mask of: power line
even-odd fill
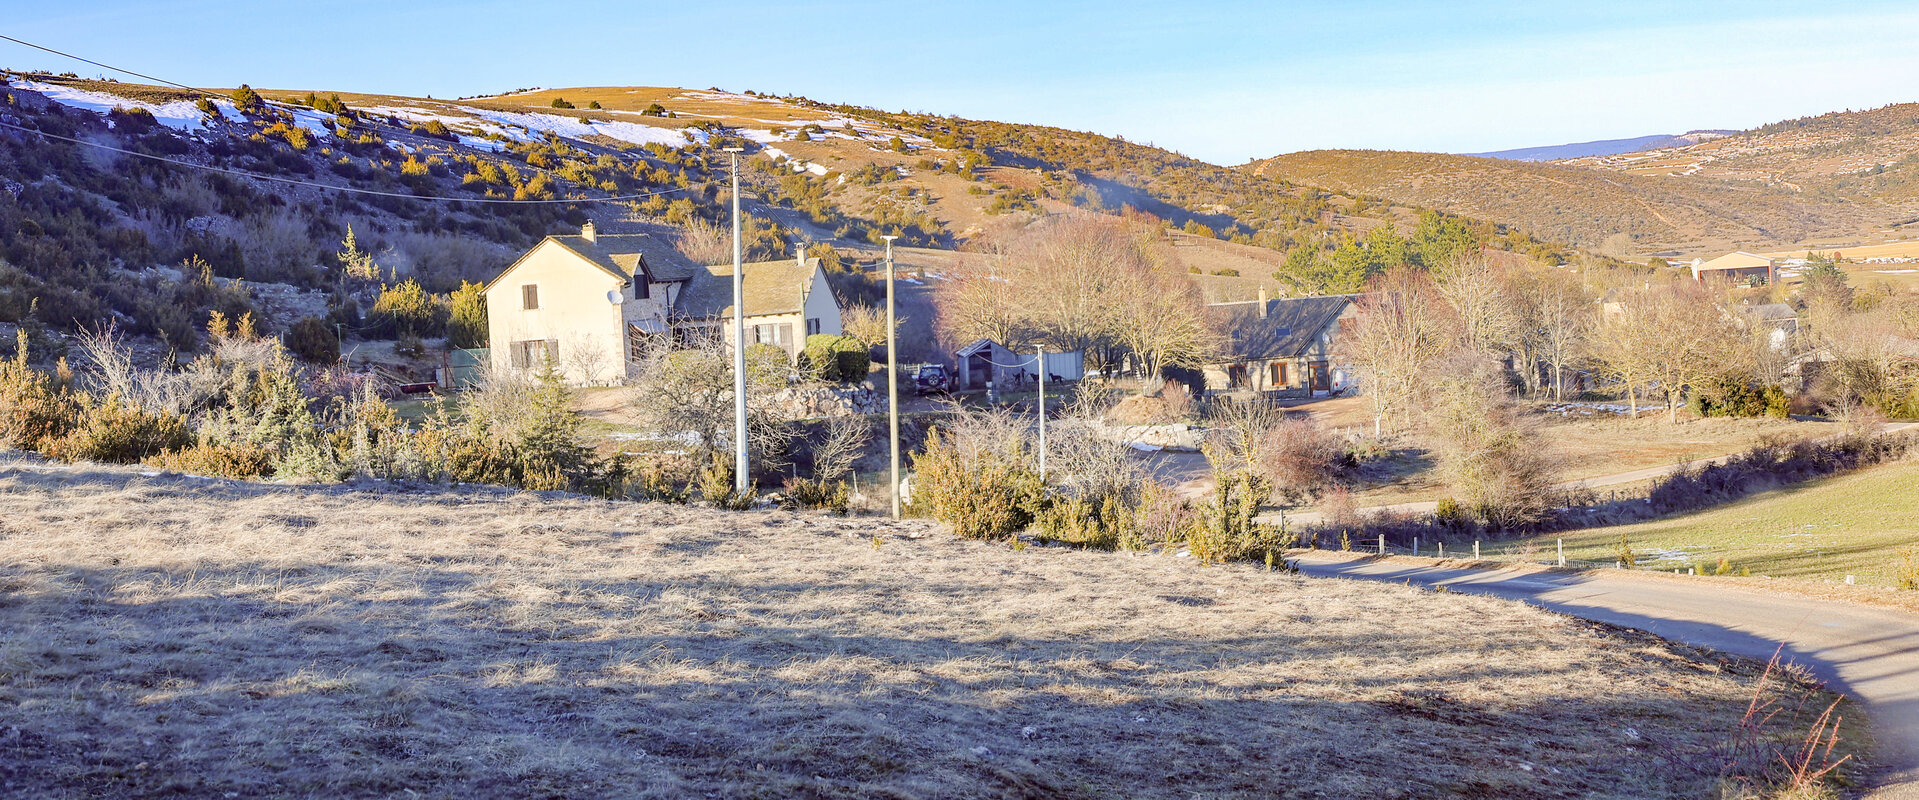
[[[217,94],[204,89],[193,87],[126,69],[112,66],[77,55],[1,34],[0,39],[86,63],[113,71],[200,93],[212,97],[220,97]]]
[[[716,185],[718,181],[708,181],[656,192],[595,198],[555,200],[530,200],[491,198],[455,198],[408,194],[308,182],[244,171],[197,164],[117,148],[106,145],[61,136],[0,122],[0,126],[37,134],[46,137],[191,168],[217,172],[254,179],[368,195],[428,201],[526,205],[604,202],[641,199],[684,191],[703,186]],[[228,99],[218,93],[115,66],[42,45],[1,34],[0,39],[125,74],[198,93],[210,98]],[[364,118],[372,124],[411,133],[408,129],[387,123],[374,114],[365,114]],[[540,169],[543,174],[557,175],[550,170]]]
[[[38,135],[46,138],[152,160],[188,168],[214,172],[240,177],[356,194],[425,201],[527,205],[605,202],[641,199],[684,191],[717,183],[709,181],[648,193],[592,198],[537,200],[497,198],[468,198],[420,195],[325,184],[189,162],[59,135],[0,121],[0,127]]]

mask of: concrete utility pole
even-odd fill
[[[747,492],[750,479],[747,437],[747,414],[744,323],[744,311],[742,233],[738,168],[738,155],[743,148],[724,148],[731,156],[731,176],[733,239],[733,335],[735,379],[735,491],[742,495]]]
[[[1047,423],[1045,399],[1045,391],[1046,369],[1044,363],[1044,347],[1036,347],[1036,358],[1039,424],[1038,447],[1038,456],[1039,472],[1043,483],[1047,474],[1046,461],[1047,452],[1046,441],[1046,433]]]
[[[897,519],[901,517],[900,483],[901,479],[899,446],[898,373],[895,310],[895,266],[892,248],[896,236],[888,235],[882,237],[886,244],[886,303],[887,357],[890,439],[890,464],[891,478],[889,492],[892,518]]]

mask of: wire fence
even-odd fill
[[[1368,555],[1431,559],[1436,563],[1477,564],[1554,567],[1578,570],[1607,569],[1628,569],[1698,575],[1723,573],[1706,564],[1660,557],[1649,559],[1639,553],[1631,563],[1619,558],[1606,559],[1574,558],[1566,556],[1564,539],[1557,539],[1549,546],[1536,541],[1499,541],[1444,539],[1423,541],[1417,537],[1405,544],[1389,543],[1383,534],[1371,539],[1346,539],[1337,551]]]

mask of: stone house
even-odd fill
[[[646,351],[670,337],[727,322],[723,329],[731,342],[731,266],[697,267],[664,253],[665,245],[643,234],[603,235],[588,221],[578,235],[548,235],[486,285],[491,368],[498,370],[534,370],[550,358],[570,384],[611,386],[634,376]],[[808,332],[841,333],[840,310],[816,259],[745,264],[746,309],[749,341],[774,343],[796,356]]]
[[[1351,370],[1335,364],[1335,346],[1344,326],[1359,314],[1353,295],[1268,299],[1263,292],[1257,301],[1210,304],[1203,311],[1225,340],[1220,353],[1202,367],[1209,389],[1247,392],[1280,397],[1305,397],[1329,394],[1351,384]]]

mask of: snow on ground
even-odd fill
[[[1919,273],[1919,269],[1896,269],[1894,270],[1873,270],[1874,273],[1879,274],[1904,274]]]
[[[743,138],[762,144],[769,144],[783,142],[791,140],[792,136],[774,134],[770,131],[751,129],[739,129],[739,135]]]
[[[683,146],[688,140],[680,129],[659,127],[630,122],[587,120],[551,114],[510,112],[461,107],[461,110],[492,122],[512,127],[504,131],[507,135],[523,141],[531,141],[537,137],[512,129],[521,128],[537,132],[551,132],[561,136],[579,138],[595,134],[635,144],[660,144],[672,147]],[[706,135],[704,131],[692,131],[697,138],[703,141]]]
[[[330,136],[334,134],[336,117],[334,114],[319,111],[309,108],[297,106],[274,104],[283,109],[293,114],[296,124],[319,136]]]
[[[65,85],[27,80],[14,82],[15,87],[39,93],[51,100],[70,107],[84,109],[104,114],[115,108],[142,108],[151,113],[158,122],[169,127],[185,131],[196,131],[205,128],[205,116],[195,105],[194,101],[179,100],[161,104],[148,103],[101,92],[88,91]],[[229,117],[238,117],[238,110],[230,101],[216,100],[216,106]]]

